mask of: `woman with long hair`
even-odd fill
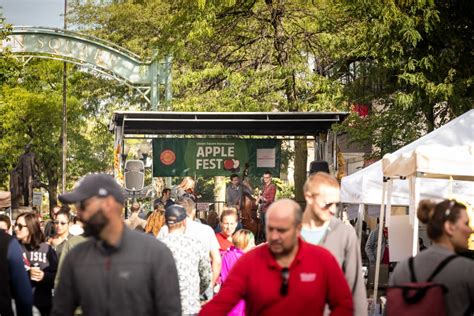
[[[70,217],[70,213],[66,210],[61,210],[57,213],[56,218],[53,222],[55,233],[54,237],[48,242],[53,248],[56,252],[58,259],[60,258],[65,243],[69,237]]]
[[[466,251],[468,246],[468,238],[473,231],[470,226],[466,206],[454,200],[445,200],[437,204],[428,200],[421,200],[417,212],[417,216],[421,222],[427,225],[427,234],[433,244],[413,258],[413,266],[417,281],[422,282],[426,281],[443,260],[453,255]],[[432,282],[444,285],[448,291],[445,295],[446,315],[456,316],[469,315],[474,311],[474,262],[467,258],[458,256],[453,259],[433,278]],[[411,282],[409,260],[397,264],[389,284],[396,285]]]
[[[197,197],[195,191],[195,181],[192,177],[186,176],[188,177],[184,177],[180,184],[176,186],[172,189],[172,195],[175,199],[175,201],[176,201],[185,196],[192,198],[195,202]]]
[[[223,253],[222,260],[221,283],[225,283],[230,271],[233,266],[242,255],[255,247],[255,238],[253,234],[250,230],[245,229],[241,229],[234,233],[232,237],[232,241],[234,246],[231,246],[227,251]],[[242,299],[232,310],[228,315],[237,316],[241,316],[245,315],[245,303]]]
[[[16,238],[20,241],[22,248],[25,268],[29,273],[32,286],[34,293],[34,304],[38,309],[42,316],[49,315],[52,307],[52,294],[58,261],[57,256],[53,248],[45,242],[45,236],[41,230],[39,221],[37,217],[34,213],[23,213],[17,216],[15,227],[15,232]]]

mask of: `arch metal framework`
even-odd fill
[[[134,89],[145,98],[150,105],[152,110],[157,110],[161,103],[167,103],[171,101],[171,58],[167,57],[163,60],[158,60],[156,51],[151,60],[143,60],[137,55],[110,42],[90,36],[66,30],[40,27],[14,27],[11,33],[2,43],[1,51],[8,49],[12,54],[26,63],[32,58],[43,58],[63,61],[86,67],[116,80]]]

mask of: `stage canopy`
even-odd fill
[[[121,129],[121,135],[208,135],[246,136],[250,135],[271,136],[314,136],[321,132],[327,132],[334,123],[340,123],[350,114],[346,112],[221,112],[144,112],[118,111],[113,114],[109,130],[117,132],[117,128]]]

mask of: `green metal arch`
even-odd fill
[[[160,103],[159,86],[164,85],[165,94],[164,98],[167,103],[171,100],[171,61],[169,57],[159,62],[155,57],[151,60],[143,60],[137,55],[108,41],[66,30],[37,27],[14,27],[12,31],[2,44],[2,50],[7,49],[12,53],[23,58],[43,58],[59,60],[87,67],[113,78],[136,89],[150,102],[154,111]]]

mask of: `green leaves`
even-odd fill
[[[23,151],[24,145],[31,143],[39,166],[38,172],[40,181],[47,187],[55,187],[58,183],[61,176],[61,150],[62,142],[61,137],[62,115],[62,63],[54,61],[33,60],[21,68],[16,76],[4,82],[0,91],[0,152],[4,153],[0,162],[0,184],[7,188],[9,170],[16,166],[18,157]],[[78,76],[73,67],[69,67],[69,78],[67,103],[68,123],[68,178],[72,185],[77,178],[89,172],[104,170],[111,166],[112,136],[107,130],[108,114],[105,119],[95,118],[99,111],[96,107],[85,107],[83,103],[87,98],[83,95],[91,95],[80,90],[81,86],[76,84],[79,76],[86,80],[87,74],[82,74]],[[49,197],[55,201],[55,196]]]

